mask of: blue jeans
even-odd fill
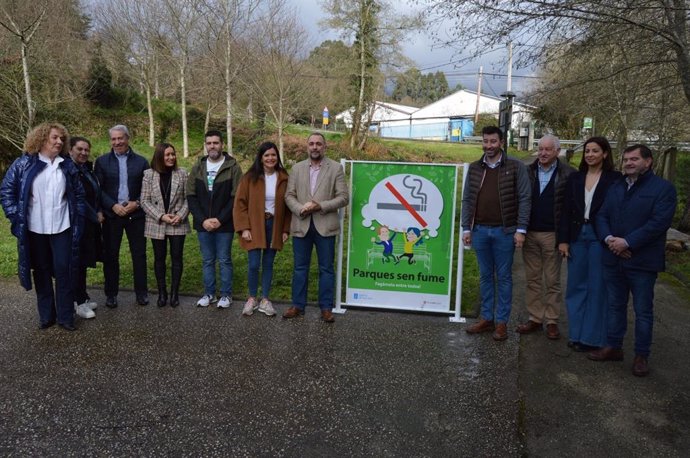
[[[312,221],[305,237],[293,237],[294,270],[292,281],[292,304],[303,311],[307,302],[307,291],[309,271],[313,247],[316,247],[319,272],[318,301],[321,310],[332,310],[334,301],[334,289],[335,275],[334,270],[335,246],[335,236],[324,237],[319,234]]]
[[[220,272],[220,296],[232,296],[233,268],[231,254],[232,241],[234,233],[230,232],[212,232],[198,231],[198,237],[202,258],[202,268],[204,288],[204,293],[208,295],[214,296],[216,288],[216,275],[215,264],[217,258]]]
[[[623,268],[620,264],[604,266],[604,277],[607,285],[609,306],[608,311],[608,326],[607,339],[608,345],[614,348],[621,348],[627,328],[627,307],[629,295],[632,294],[635,317],[635,355],[649,356],[652,339],[653,323],[653,310],[654,288],[658,273],[654,272]]]
[[[569,341],[603,348],[606,344],[607,337],[607,318],[608,298],[603,276],[603,263],[602,259],[604,247],[597,237],[591,224],[584,225],[576,240],[570,244],[570,258],[568,258],[568,276],[565,301],[568,315]]]
[[[257,296],[259,279],[259,268],[261,265],[261,277],[262,295],[267,298],[269,297],[273,274],[273,269],[274,259],[276,255],[276,250],[270,248],[273,231],[273,218],[266,220],[265,226],[266,238],[268,248],[264,249],[257,248],[248,251],[248,282],[249,294],[252,298]]]
[[[74,325],[73,288],[71,266],[71,254],[72,232],[71,228],[57,234],[39,234],[32,232],[28,232],[28,240],[33,277],[37,298],[37,305],[40,323],[45,324],[57,321],[60,325]],[[53,284],[53,276],[55,280],[55,288]]]
[[[514,251],[514,232],[505,233],[502,226],[491,226],[475,225],[472,232],[472,246],[476,253],[480,272],[481,318],[488,320],[494,320],[498,323],[507,323],[510,317],[512,298],[512,267]]]

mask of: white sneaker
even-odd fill
[[[75,304],[75,310],[76,314],[82,318],[87,319],[95,318],[95,314],[92,309],[88,306],[88,303],[78,304],[75,301],[74,306]]]
[[[241,313],[246,316],[251,316],[256,309],[257,309],[257,305],[256,300],[254,297],[250,297],[246,302]]]
[[[212,303],[216,301],[216,299],[214,296],[206,294],[206,295],[202,296],[197,302],[197,307],[207,307]]]
[[[268,316],[275,316],[276,312],[271,302],[271,301],[266,298],[262,298],[259,304],[258,309],[258,310]]]
[[[227,308],[231,306],[232,302],[229,296],[222,296],[218,302],[217,304],[217,308]]]
[[[91,310],[95,310],[98,306],[97,302],[94,301],[90,299],[88,299],[85,303]]]

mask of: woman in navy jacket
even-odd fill
[[[583,149],[583,156],[578,172],[571,174],[566,185],[563,208],[557,236],[559,252],[568,260],[568,276],[565,301],[568,315],[569,339],[568,345],[576,351],[589,351],[606,345],[606,326],[607,294],[603,280],[603,256],[605,248],[598,239],[593,220],[603,204],[607,191],[613,182],[620,178],[621,174],[614,170],[611,146],[605,137],[592,137],[585,142]]]
[[[41,329],[47,328],[58,322],[65,330],[75,331],[74,323],[73,290],[70,270],[78,265],[79,244],[83,228],[84,206],[84,193],[77,168],[68,155],[69,135],[64,126],[56,123],[43,123],[32,130],[27,137],[25,144],[25,153],[13,162],[0,185],[0,198],[5,215],[11,221],[11,232],[18,240],[18,271],[21,285],[29,291],[32,286],[30,271],[32,270],[37,297],[37,304]],[[53,276],[55,280],[55,290],[53,286]]]

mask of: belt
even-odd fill
[[[267,212],[265,212],[265,219],[268,220],[273,218],[275,216],[271,213]]]
[[[583,224],[588,225],[586,224],[590,224],[591,220],[589,219],[584,219]]]

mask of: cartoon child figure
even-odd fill
[[[413,248],[423,242],[420,229],[413,227],[408,227],[406,234],[406,240],[404,244],[403,253],[400,257],[408,257],[408,264],[416,263],[416,260],[413,259],[414,255]]]
[[[376,241],[375,237],[372,237],[371,241],[377,244],[383,246],[383,256],[382,261],[383,263],[390,262],[392,257],[392,259],[396,265],[400,261],[393,253],[393,241],[397,233],[393,232],[392,236],[388,227],[384,225],[385,226],[380,226],[377,230],[378,236],[380,241]]]

